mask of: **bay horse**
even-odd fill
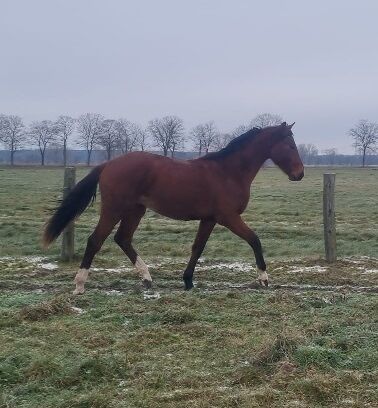
[[[114,239],[134,265],[140,276],[145,287],[150,288],[152,280],[147,267],[132,245],[133,235],[148,208],[164,216],[178,220],[199,220],[199,227],[192,249],[191,256],[183,275],[186,291],[193,287],[193,275],[196,264],[214,227],[217,223],[227,228],[250,245],[254,253],[259,274],[258,278],[261,285],[268,286],[268,278],[260,240],[254,231],[245,224],[241,217],[249,201],[251,184],[260,168],[267,159],[271,159],[292,181],[300,181],[304,175],[304,167],[297,150],[292,131],[293,124],[288,126],[285,122],[280,125],[263,128],[254,128],[234,139],[222,150],[191,160],[177,160],[146,152],[132,152],[104,163],[96,167],[78,183],[62,202],[46,225],[43,236],[43,242],[46,247],[58,236],[71,221],[80,215],[95,197],[98,183],[101,195],[101,208],[99,221],[93,233],[89,236],[84,256],[75,278],[76,288],[73,294],[82,294],[93,258],[116,225],[120,223]]]

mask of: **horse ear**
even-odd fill
[[[286,122],[282,122],[281,124],[281,128],[282,126],[283,128],[287,126],[287,123]]]
[[[294,127],[295,122],[292,123],[292,124],[287,127],[290,129],[292,129],[293,125]]]

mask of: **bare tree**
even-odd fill
[[[85,148],[87,152],[87,164],[89,167],[93,149],[95,147],[102,130],[102,123],[104,119],[102,115],[98,114],[91,113],[87,113],[82,115],[78,119],[77,129],[79,136],[79,144]]]
[[[155,143],[156,146],[160,148],[163,152],[164,156],[167,156],[170,150],[172,158],[177,148],[183,145],[183,140],[184,128],[182,119],[175,116],[166,116],[160,119],[154,119],[150,121],[148,126],[148,130]]]
[[[275,126],[280,124],[284,121],[283,120],[280,116],[276,114],[266,113],[262,113],[253,118],[250,124],[250,128],[257,127],[263,128],[266,127],[271,126]]]
[[[372,153],[376,151],[376,147],[378,143],[378,124],[367,120],[360,120],[357,125],[353,128],[349,130],[349,135],[353,137],[354,141],[353,145],[360,154],[362,154],[362,166],[365,166],[366,159],[366,155],[370,152]]]
[[[300,144],[297,146],[298,152],[303,162],[307,164],[312,164],[316,156],[318,156],[318,150],[315,145],[311,144]]]
[[[45,165],[45,155],[47,147],[56,140],[57,130],[55,123],[49,120],[45,120],[41,121],[37,121],[32,123],[29,129],[29,136],[31,141],[37,145],[41,155],[41,166]]]
[[[323,153],[327,159],[327,164],[334,165],[337,153],[337,149],[335,148],[331,148],[323,150]]]
[[[112,152],[116,149],[118,142],[118,134],[115,128],[116,124],[116,121],[112,119],[107,119],[102,121],[100,129],[100,132],[98,136],[97,143],[101,146],[105,148],[107,155],[107,160],[111,160]]]
[[[228,145],[228,143],[235,137],[231,134],[227,133],[217,133],[215,140],[214,145],[215,150],[220,150]]]
[[[253,127],[243,125],[239,125],[238,127],[233,130],[231,134],[232,138],[232,139],[237,137],[245,133],[251,129]]]
[[[149,144],[148,138],[148,134],[146,130],[136,125],[137,127],[136,132],[138,136],[137,137],[137,146],[141,151],[145,151],[148,148]]]
[[[210,121],[204,125],[205,131],[204,143],[203,146],[206,154],[212,149],[215,143],[216,137],[218,132],[215,125],[213,121]]]
[[[213,121],[207,123],[198,125],[192,129],[191,134],[191,138],[194,143],[194,145],[198,151],[200,157],[203,152],[206,154],[214,147],[216,141],[217,135],[217,131],[215,125]]]
[[[66,166],[67,164],[67,147],[68,139],[71,135],[73,132],[75,128],[75,119],[69,116],[60,115],[55,124],[57,130],[57,134],[63,146],[63,165]]]
[[[192,129],[190,134],[190,138],[193,142],[194,144],[194,148],[198,151],[198,155],[201,156],[203,151],[203,147],[205,134],[204,124],[199,124]]]
[[[13,167],[14,163],[14,156],[16,151],[21,148],[23,143],[25,140],[25,136],[24,125],[21,117],[12,115],[0,115],[0,141],[10,152],[10,163]]]
[[[117,137],[117,147],[121,150],[123,154],[130,152],[136,148],[139,143],[140,132],[141,130],[138,125],[132,123],[125,119],[120,119],[115,122],[114,127]]]

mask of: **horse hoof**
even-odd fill
[[[142,283],[145,289],[151,289],[152,287],[152,281],[145,279],[142,282]]]
[[[259,279],[259,284],[263,287],[268,287],[268,282],[267,278],[266,280],[263,280]]]
[[[264,287],[268,287],[268,274],[264,271],[260,270],[259,273],[260,271],[258,278],[259,284]]]
[[[80,295],[84,294],[85,290],[83,289],[76,289],[73,291],[73,295]]]

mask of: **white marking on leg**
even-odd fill
[[[152,281],[152,279],[148,270],[148,268],[147,266],[142,259],[141,259],[138,255],[135,263],[135,267],[140,276],[142,280]]]
[[[79,269],[79,270],[76,275],[74,281],[76,285],[76,287],[74,291],[73,292],[74,295],[81,294],[83,294],[85,290],[85,282],[87,281],[89,272],[89,269]]]
[[[258,269],[259,272],[258,277],[259,283],[264,286],[268,286],[268,275],[266,271],[261,271],[263,270]]]

